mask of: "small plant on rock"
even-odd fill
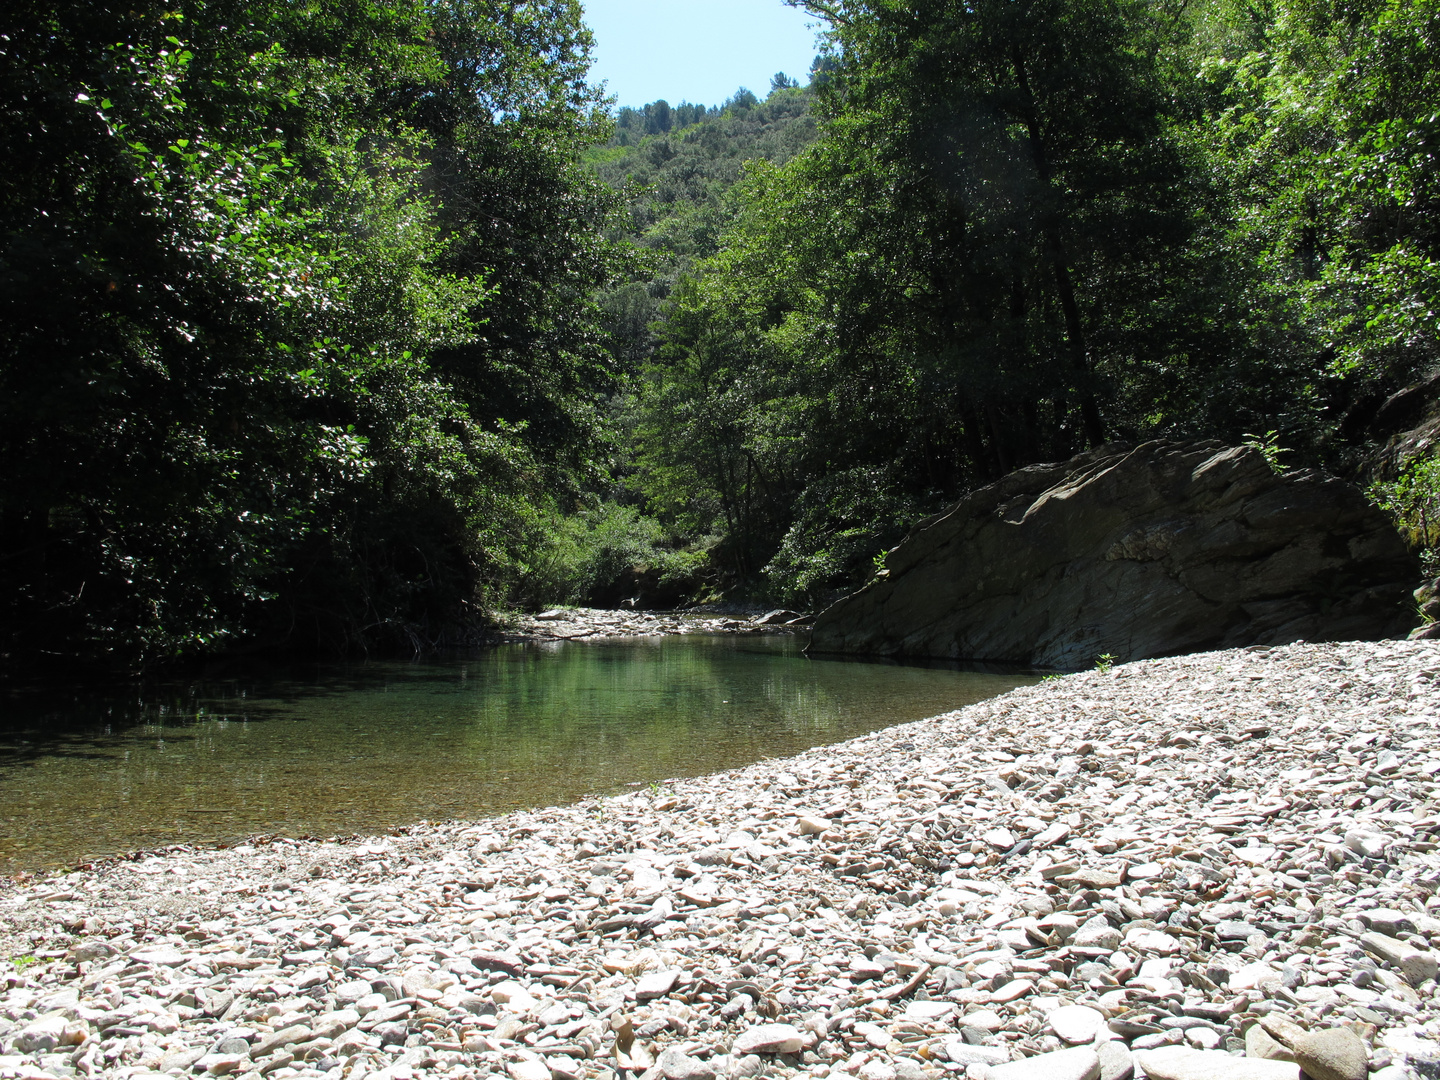
[[[1113,654],[1107,652],[1096,658],[1096,670],[1102,674],[1110,672],[1114,666],[1115,658]]]
[[[1279,434],[1277,430],[1272,429],[1261,435],[1250,433],[1244,435],[1245,445],[1258,450],[1272,471],[1278,474],[1283,473],[1284,469],[1280,462],[1280,456],[1290,452],[1279,445]]]

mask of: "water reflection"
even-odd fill
[[[526,806],[550,805],[638,783],[717,771],[831,742],[989,697],[1031,679],[1020,675],[803,657],[794,637],[685,637],[503,647],[443,662],[359,664],[163,686],[111,695],[10,699],[0,741],[0,870],[61,865],[116,852],[177,842],[207,842],[263,832],[319,835],[374,830],[421,819],[474,818]]]

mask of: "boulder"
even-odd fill
[[[731,1054],[738,1057],[749,1054],[772,1053],[792,1053],[800,1051],[804,1044],[803,1033],[792,1025],[783,1023],[767,1023],[749,1028],[736,1037],[731,1049]]]
[[[1117,662],[1222,648],[1312,640],[1375,639],[1405,634],[1416,621],[1410,599],[1420,568],[1389,520],[1354,485],[1313,470],[1273,471],[1257,449],[1209,442],[1154,441],[1132,448],[1106,446],[1063,463],[1030,466],[976,491],[943,514],[921,523],[887,556],[886,565],[868,584],[816,616],[810,651],[977,660],[1066,669],[1086,668],[1105,653]]]
[[[1367,1047],[1359,1035],[1349,1027],[1335,1027],[1304,1034],[1292,1044],[1296,1060],[1305,1075],[1313,1080],[1367,1080],[1369,1073]]]

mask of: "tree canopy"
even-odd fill
[[[659,314],[659,343],[637,399],[638,483],[655,511],[690,535],[719,534],[716,557],[779,600],[814,603],[858,578],[906,527],[969,488],[1029,462],[1057,459],[1107,440],[1189,434],[1280,441],[1310,462],[1354,471],[1379,433],[1365,422],[1389,396],[1436,365],[1433,66],[1422,59],[1438,24],[1435,0],[1339,5],[1317,2],[1162,4],[1124,0],[795,0],[829,21],[828,50],[811,73],[818,137],[786,164],[752,163],[734,190],[715,253],[691,266]]]
[[[584,81],[591,41],[574,0],[302,3],[196,0],[171,5],[17,2],[0,29],[0,135],[9,164],[0,180],[0,600],[8,657],[87,657],[127,665],[245,642],[348,646],[424,638],[475,616],[527,554],[534,505],[587,462],[610,377],[590,298],[607,273],[599,227],[611,199],[577,161],[605,122],[600,98]]]
[[[1440,0],[796,0],[830,27],[805,86],[777,71],[764,99],[744,87],[718,106],[663,101],[615,110],[586,79],[593,43],[577,0],[182,0],[175,4],[16,0],[0,22],[0,602],[0,654],[6,667],[81,660],[126,668],[231,648],[363,649],[459,639],[503,605],[604,596],[618,574],[691,574],[692,590],[817,605],[863,578],[911,525],[1003,472],[1116,439],[1214,435],[1362,478],[1377,449],[1440,383],[1440,194],[1437,190]],[[1440,494],[1422,444],[1389,453],[1384,499],[1425,523]]]

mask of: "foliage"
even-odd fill
[[[769,402],[736,394],[723,404],[693,394],[695,378],[708,378],[698,365],[657,361],[656,319],[691,267],[717,251],[723,230],[737,213],[736,186],[749,162],[787,162],[808,144],[815,134],[809,92],[789,86],[774,90],[763,103],[744,89],[690,127],[645,140],[619,155],[593,151],[588,159],[601,179],[627,194],[627,212],[611,235],[635,252],[627,275],[600,296],[609,336],[608,348],[623,372],[641,377],[634,393],[617,402],[617,422],[627,444],[610,471],[618,483],[612,493],[623,500],[644,502],[684,544],[686,568],[667,571],[672,579],[699,574],[710,561],[733,585],[755,577],[779,541],[761,524],[773,518],[760,504],[783,506],[788,495],[765,470],[771,456],[734,445],[709,455],[696,468],[692,446],[711,446],[735,425],[730,415],[739,408],[757,425],[777,429],[784,421],[767,415]],[[728,538],[719,545],[712,539],[717,530]]]
[[[544,492],[569,491],[593,478],[594,463],[604,452],[602,410],[614,387],[614,372],[595,295],[610,283],[614,259],[602,231],[619,202],[579,160],[587,147],[604,139],[611,126],[599,91],[584,83],[592,38],[581,22],[579,0],[450,0],[430,8],[434,47],[444,65],[444,80],[417,98],[412,109],[432,148],[424,179],[437,192],[437,218],[447,240],[438,267],[461,278],[483,277],[493,290],[484,307],[469,313],[485,325],[467,341],[442,343],[430,353],[430,364],[451,383],[471,414],[491,429],[519,439],[541,467],[538,484]]]
[[[696,553],[673,549],[661,524],[630,507],[611,502],[603,502],[568,516],[552,510],[545,518],[544,535],[517,587],[519,600],[530,607],[591,603],[595,594],[619,581],[627,572],[637,568],[658,570],[661,582],[691,574],[699,560]]]
[[[127,666],[245,642],[335,648],[427,638],[478,616],[520,564],[538,486],[591,438],[599,347],[584,355],[586,304],[553,318],[547,305],[595,287],[597,196],[574,165],[596,107],[583,82],[587,44],[574,3],[510,4],[348,0],[326,6],[207,0],[172,5],[22,2],[10,8],[0,49],[0,137],[11,163],[0,182],[0,601],[7,658],[84,657]],[[506,201],[520,188],[527,201],[480,225],[468,222],[487,194]],[[516,371],[519,351],[539,360]]]
[[[961,11],[946,3],[917,0],[901,5],[854,3],[831,9],[838,19],[832,42],[841,63],[820,93],[827,138],[797,169],[786,197],[795,215],[787,240],[815,234],[809,261],[832,265],[814,309],[854,361],[909,366],[922,380],[946,387],[932,435],[982,478],[1054,453],[1057,434],[1063,451],[1107,437],[1097,398],[1097,376],[1134,352],[1122,329],[1131,310],[1163,300],[1170,282],[1164,263],[1188,237],[1182,157],[1174,137],[1155,51],[1163,25],[1153,5],[1105,0],[1040,0],[982,3]]]
[[[1437,10],[1434,0],[1280,0],[1153,4],[1130,0],[824,0],[792,0],[831,22],[827,50],[811,72],[817,139],[783,161],[751,163],[726,196],[713,243],[697,245],[662,288],[632,289],[615,309],[631,335],[625,363],[644,361],[647,297],[657,343],[636,397],[634,482],[667,526],[720,533],[714,552],[738,579],[763,579],[791,603],[860,581],[876,547],[968,490],[1029,462],[1060,459],[1111,437],[1208,436],[1256,444],[1274,469],[1282,460],[1357,469],[1381,403],[1440,362],[1436,286],[1440,233],[1434,182]]]
[[[683,101],[673,107],[666,101],[662,99],[639,108],[623,107],[618,110],[614,133],[609,141],[611,146],[626,147],[639,143],[645,136],[668,133],[673,129],[682,129],[718,114],[720,110]]]
[[[883,571],[886,551],[902,538],[910,522],[921,516],[914,501],[906,498],[902,479],[884,471],[862,468],[816,478],[798,497],[791,512],[791,523],[772,558],[762,571],[772,594],[780,601],[815,610],[835,600],[835,583],[858,580],[868,570]]]
[[[1407,464],[1394,481],[1378,481],[1369,488],[1369,496],[1393,517],[1397,526],[1413,547],[1422,551],[1428,568],[1433,569],[1436,562],[1440,560],[1440,457],[1415,458]]]
[[[1279,434],[1277,430],[1272,429],[1262,435],[1251,433],[1245,433],[1245,444],[1259,451],[1266,463],[1272,471],[1278,474],[1285,471],[1279,458],[1288,452],[1279,442]]]
[[[810,95],[801,89],[789,88],[773,92],[763,103],[743,89],[717,109],[702,114],[689,127],[676,122],[671,129],[627,146],[624,152],[615,156],[608,150],[592,151],[587,158],[599,179],[626,197],[625,211],[612,228],[611,237],[636,249],[629,271],[601,296],[611,353],[627,372],[636,372],[651,355],[656,343],[650,327],[678,281],[700,260],[716,253],[722,231],[737,211],[729,196],[747,162],[760,160],[778,163],[789,160],[815,137]]]
[[[817,89],[821,139],[779,167],[753,162],[730,198],[738,211],[720,237],[720,249],[670,296],[660,328],[662,343],[643,383],[637,438],[641,485],[659,516],[679,527],[723,530],[716,552],[742,578],[761,573],[787,599],[816,596],[865,572],[874,549],[970,486],[1029,461],[1062,456],[1105,435],[1096,392],[1098,369],[1121,365],[1138,345],[1119,332],[1100,333],[1098,313],[1110,307],[1132,321],[1179,284],[1161,271],[1165,256],[1188,238],[1179,152],[1149,47],[1157,32],[1148,5],[1064,0],[985,4],[969,9],[918,2],[830,6],[834,57]]]
[[[1431,56],[1440,35],[1440,9],[1430,0],[1371,0],[1345,5],[1323,0],[1282,0],[1257,7],[1216,2],[1201,22],[1192,66],[1195,73],[1196,142],[1226,197],[1213,216],[1213,243],[1202,254],[1215,265],[1228,255],[1244,279],[1231,320],[1264,350],[1263,360],[1247,357],[1236,373],[1249,386],[1268,382],[1272,405],[1257,431],[1274,421],[1292,438],[1312,443],[1312,456],[1342,468],[1363,453],[1364,420],[1387,396],[1417,378],[1440,358],[1437,277],[1440,258],[1440,198],[1432,166],[1440,128],[1433,106],[1440,84]],[[1230,410],[1239,395],[1234,386],[1197,386],[1194,390]]]

